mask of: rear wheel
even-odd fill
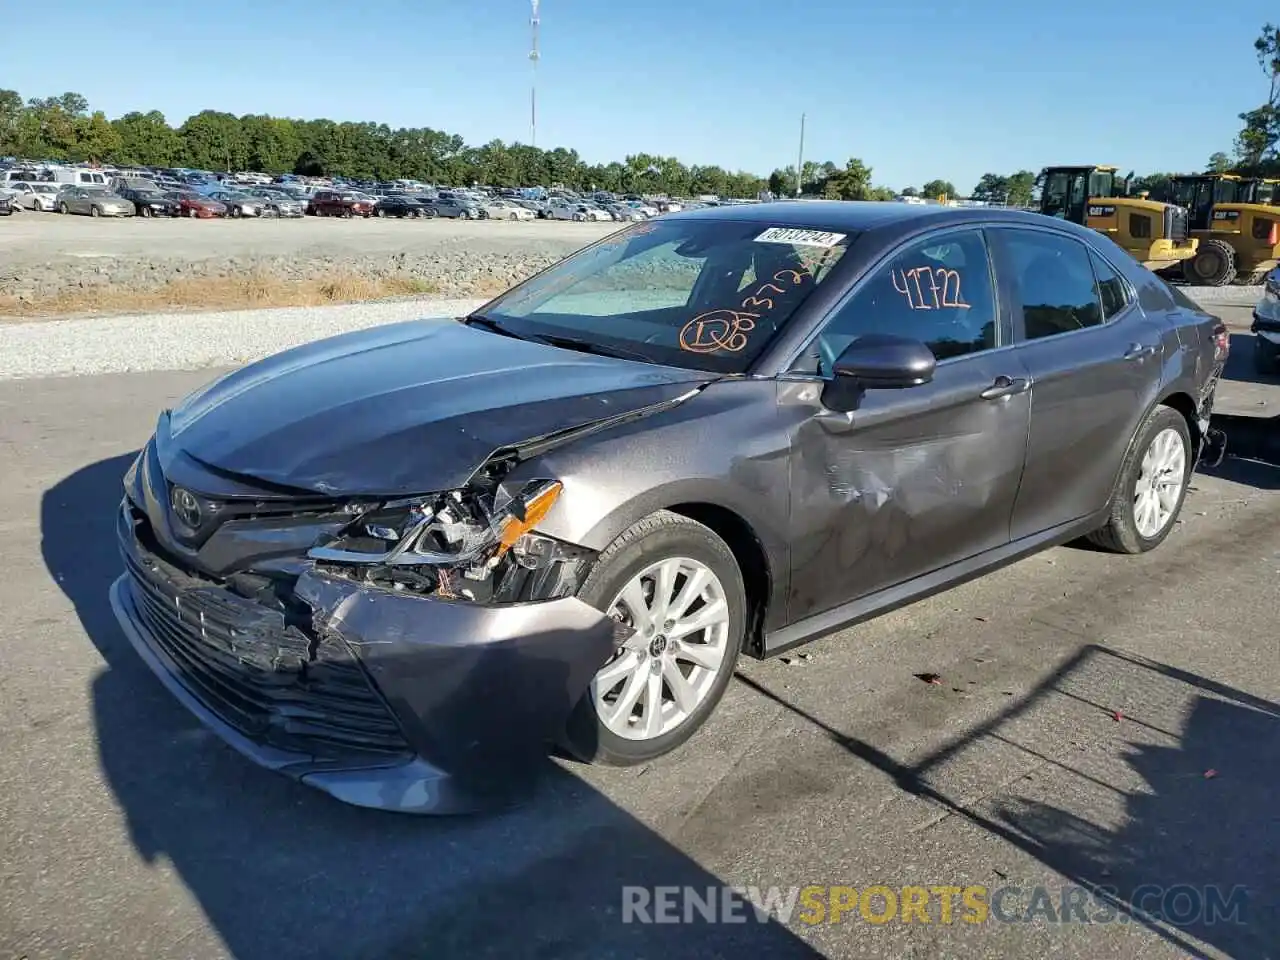
[[[102,213],[101,209],[96,205],[92,205],[90,209],[90,215],[95,218],[100,217]]]
[[[240,218],[242,215],[242,210],[239,206],[234,206],[230,208],[230,216],[233,218]]]
[[[661,510],[630,527],[601,554],[577,596],[630,629],[632,635],[600,669],[572,713],[564,734],[564,746],[580,760],[623,766],[642,763],[672,751],[692,737],[714,710],[731,679],[747,622],[744,583],[732,551],[711,529],[680,515]]]
[[[1188,280],[1199,285],[1218,286],[1230,284],[1235,278],[1237,272],[1234,247],[1222,240],[1216,239],[1205,239],[1200,241],[1196,255],[1184,267],[1184,274]]]
[[[64,202],[60,202],[58,206],[58,212],[61,214],[69,214],[70,210],[68,204]]]
[[[1139,428],[1122,466],[1117,486],[1110,504],[1107,524],[1087,537],[1091,542],[1113,552],[1135,554],[1149,551],[1160,545],[1172,530],[1183,503],[1194,464],[1190,433],[1185,417],[1170,407],[1159,405],[1152,410]]]

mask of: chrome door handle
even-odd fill
[[[1156,353],[1156,346],[1144,345],[1137,343],[1133,343],[1123,355],[1123,359],[1127,361],[1135,361],[1144,359],[1153,355]]]
[[[1024,378],[1012,378],[1002,375],[996,378],[992,385],[980,393],[981,399],[997,399],[1022,393],[1029,388],[1029,381]]]

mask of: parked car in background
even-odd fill
[[[433,218],[437,215],[430,206],[412,197],[400,195],[387,195],[379,198],[375,208],[376,215],[380,217],[419,218]]]
[[[1251,330],[1254,335],[1254,359],[1256,372],[1265,375],[1280,375],[1280,268],[1275,268],[1267,274],[1264,281],[1264,292],[1260,301],[1255,305]]]
[[[205,195],[211,199],[221,203],[227,208],[228,215],[234,218],[245,217],[261,217],[268,206],[264,198],[244,191],[236,190],[216,190]]]
[[[0,192],[0,216],[10,216],[21,209],[17,204],[15,199],[12,194]]]
[[[455,196],[439,196],[434,198],[421,198],[439,217],[467,219],[481,219],[480,207],[475,202]]]
[[[249,191],[253,196],[262,199],[264,206],[263,215],[290,218],[299,218],[305,216],[306,203],[282,191],[260,189]]]
[[[227,216],[227,208],[224,204],[194,191],[173,191],[165,196],[179,203],[180,214],[188,217],[206,219]]]
[[[11,181],[2,189],[12,196],[17,206],[26,209],[40,211],[56,211],[58,187],[52,184],[44,183],[35,183],[24,181]]]
[[[334,216],[348,218],[358,217],[365,218],[372,216],[376,205],[368,200],[362,199],[352,192],[342,191],[319,191],[313,195],[308,210],[316,216],[325,217]]]
[[[612,214],[600,207],[582,202],[558,202],[553,201],[550,207],[550,216],[555,219],[568,220],[580,222],[612,221],[614,218]]]
[[[616,221],[640,221],[648,219],[642,212],[626,204],[620,203],[610,203],[604,207],[613,217]]]
[[[158,216],[178,217],[182,212],[181,204],[155,186],[147,186],[129,187],[120,188],[120,195],[129,200],[134,204],[136,214],[146,218]]]
[[[536,215],[530,210],[512,201],[503,199],[492,199],[480,205],[483,216],[488,219],[511,220],[531,220],[536,219]]]
[[[114,217],[134,216],[135,210],[133,202],[104,188],[70,186],[57,194],[58,212],[65,214],[85,214],[95,217],[109,216]]]

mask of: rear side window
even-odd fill
[[[1095,253],[1091,252],[1090,257],[1092,263],[1101,301],[1104,321],[1109,320],[1124,310],[1131,301],[1130,289],[1116,269]]]
[[[1000,231],[1009,263],[1013,271],[1013,282],[1022,307],[1026,340],[1037,340],[1098,325],[1103,322],[1102,307],[1088,248],[1072,238],[1042,231],[1005,229]]]

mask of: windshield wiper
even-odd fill
[[[478,314],[470,314],[461,321],[468,326],[478,326],[496,333],[516,339],[524,340],[528,338],[514,331],[491,318]]]
[[[654,362],[650,357],[640,352],[610,345],[605,345],[579,338],[547,334],[537,334],[528,338],[538,342],[575,351],[623,359],[637,360],[648,363]]]

